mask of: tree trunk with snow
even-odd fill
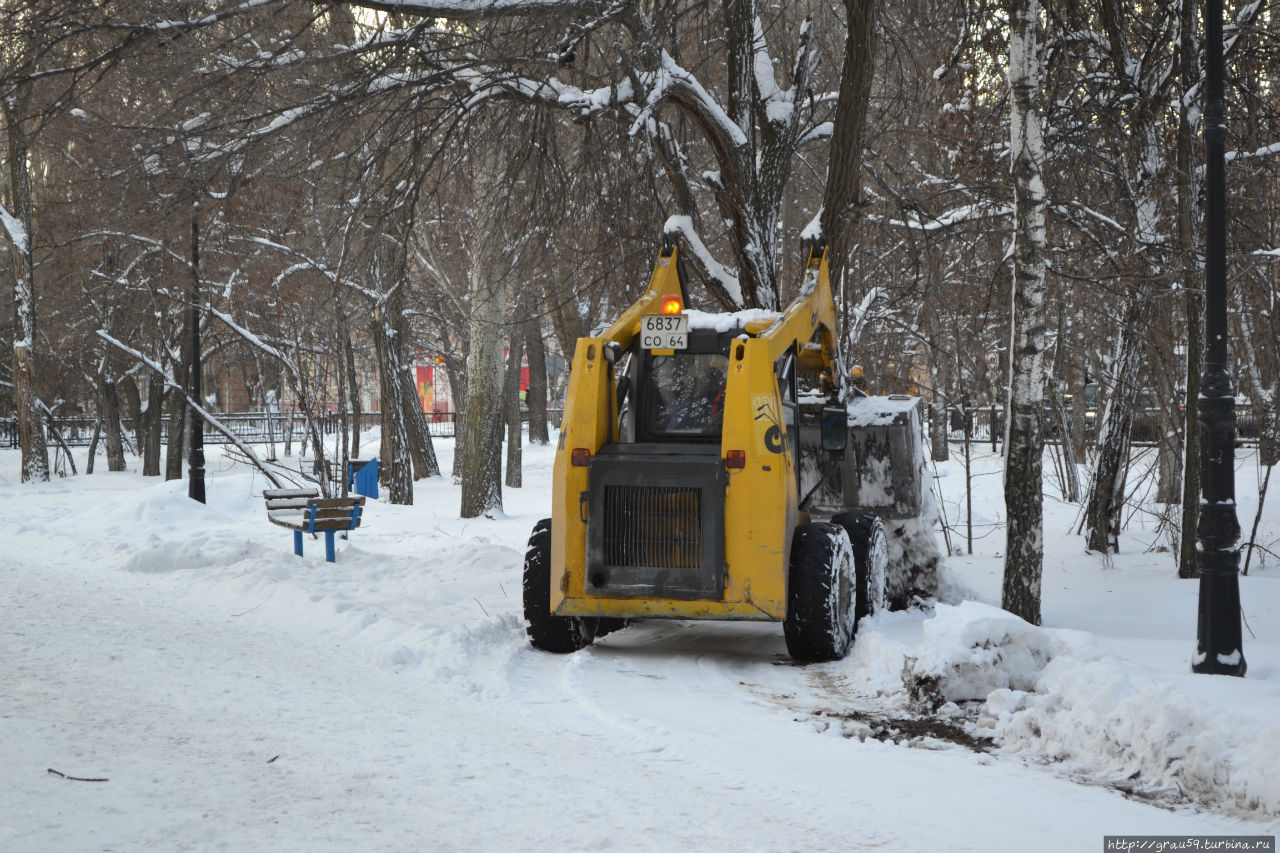
[[[528,355],[529,373],[529,386],[526,399],[528,409],[529,437],[530,443],[544,445],[549,443],[547,411],[547,377],[545,345],[542,336],[541,318],[526,320],[524,341]]]
[[[948,393],[952,386],[952,353],[946,348],[939,346],[939,326],[936,312],[927,308],[924,312],[931,354],[930,363],[932,398],[930,409],[930,433],[931,459],[935,462],[946,462],[949,458],[950,410],[954,403]]]
[[[821,221],[822,229],[830,248],[828,255],[831,282],[840,281],[851,242],[852,226],[859,199],[867,113],[874,69],[875,39],[879,0],[844,0],[846,15],[846,40],[830,149]]]
[[[101,420],[105,436],[108,470],[112,472],[120,472],[126,469],[121,430],[120,403],[116,381],[109,373],[102,377],[99,393]]]
[[[1155,403],[1157,410],[1143,412],[1144,423],[1154,418],[1156,431],[1157,477],[1155,502],[1169,506],[1179,504],[1182,497],[1182,471],[1183,426],[1179,410],[1179,382],[1181,378],[1173,363],[1163,361],[1152,365],[1148,373],[1158,399],[1154,401],[1140,401],[1141,406]],[[1156,335],[1158,339],[1173,340],[1176,333],[1176,306],[1171,304],[1172,299],[1161,299],[1156,307],[1164,333]],[[1173,355],[1171,347],[1161,347],[1161,356],[1168,358]],[[1171,286],[1169,292],[1171,298],[1176,294],[1176,287]]]
[[[381,455],[381,481],[388,491],[388,500],[394,504],[408,505],[413,503],[413,463],[409,448],[408,426],[405,417],[406,406],[402,399],[403,387],[397,380],[393,365],[394,333],[386,306],[379,306],[375,311],[371,330],[377,359],[381,405],[382,448]]]
[[[31,83],[18,86],[19,94],[10,93],[2,99],[8,151],[10,210],[2,210],[4,230],[10,246],[16,331],[13,346],[13,386],[21,453],[20,482],[49,481],[50,466],[39,400],[37,394],[34,349],[36,338],[36,313],[32,240],[33,204],[29,169],[29,142],[20,105],[30,99]]]
[[[95,463],[97,448],[100,440],[102,429],[101,414],[95,423],[94,430],[88,448],[85,471],[86,475],[92,475],[95,470]]]
[[[1057,332],[1052,368],[1045,371],[1046,387],[1054,424],[1059,437],[1063,457],[1064,499],[1073,503],[1079,500],[1079,483],[1077,457],[1071,433],[1071,421],[1066,408],[1057,375],[1065,361],[1065,340],[1067,333],[1065,317],[1065,305],[1060,302],[1058,311]],[[1077,417],[1083,418],[1083,411],[1077,413]]]
[[[460,517],[471,518],[484,515],[502,506],[501,455],[503,425],[503,394],[502,323],[505,306],[505,287],[497,278],[496,241],[487,235],[480,238],[481,245],[471,258],[471,315],[469,321],[470,346],[464,391],[465,405],[461,427],[463,445],[460,471],[462,490]]]
[[[1204,309],[1201,265],[1197,263],[1198,245],[1195,234],[1195,179],[1197,164],[1195,153],[1195,130],[1190,113],[1193,106],[1187,98],[1200,81],[1198,44],[1195,35],[1198,0],[1182,0],[1180,11],[1180,82],[1183,96],[1179,98],[1175,185],[1177,208],[1176,240],[1182,269],[1181,275],[1187,347],[1183,422],[1181,524],[1178,557],[1178,577],[1186,579],[1198,577],[1197,533],[1201,487],[1201,459],[1198,403],[1202,370],[1203,336],[1202,323]]]
[[[1033,624],[1040,624],[1043,562],[1043,487],[1042,482],[1045,321],[1045,196],[1043,180],[1044,153],[1039,106],[1040,79],[1036,35],[1038,0],[1010,0],[1009,80],[1011,111],[1011,151],[1015,204],[1012,334],[1009,390],[1005,431],[1005,502],[1008,521],[1002,599],[1003,608]]]
[[[428,424],[422,408],[422,402],[417,392],[416,382],[411,372],[413,366],[406,360],[402,360],[398,375],[401,388],[401,399],[405,408],[404,414],[409,442],[410,455],[413,462],[413,479],[418,480],[440,475],[440,470]]]
[[[167,436],[165,480],[177,480],[183,477],[183,463],[187,456],[187,437],[189,433],[190,409],[182,395],[175,392],[166,392]],[[184,335],[181,364],[173,365],[173,376],[171,381],[180,388],[187,388],[187,378],[189,361],[189,335]]]
[[[510,330],[506,370],[504,381],[504,401],[506,436],[506,472],[504,483],[507,487],[518,488],[522,487],[522,429],[520,389],[521,363],[523,359],[524,325],[514,318]]]
[[[1124,500],[1124,482],[1127,471],[1133,410],[1138,393],[1138,373],[1142,360],[1141,320],[1149,311],[1146,287],[1139,284],[1137,291],[1127,299],[1116,354],[1112,364],[1113,379],[1112,388],[1102,416],[1098,441],[1098,456],[1091,484],[1085,520],[1087,547],[1093,551],[1103,553],[1118,550],[1119,527],[1117,523]]]
[[[139,456],[143,453],[145,429],[139,391],[137,383],[132,374],[126,373],[117,381],[117,389],[122,403],[123,415],[131,424],[133,428],[134,449]]]
[[[502,279],[503,233],[499,212],[499,202],[506,190],[496,152],[480,155],[473,180],[473,195],[476,212],[473,223],[475,234],[474,246],[470,256],[468,337],[469,344],[464,393],[465,405],[461,427],[461,518],[481,517],[502,507],[502,436],[504,423],[503,410],[503,327],[507,301],[505,283]]]
[[[183,476],[183,463],[188,454],[186,450],[190,426],[190,412],[180,394],[171,392],[166,394],[167,406],[167,414],[165,480],[180,480]]]
[[[148,380],[147,404],[141,419],[143,423],[141,443],[143,448],[143,476],[160,476],[160,458],[162,442],[163,416],[166,395],[165,390],[164,377],[153,371]]]
[[[351,413],[350,428],[351,432],[350,443],[351,452],[360,459],[360,446],[361,414],[362,402],[350,332],[344,319],[342,323],[341,355],[344,367],[343,371],[347,384],[347,393],[351,407]]]

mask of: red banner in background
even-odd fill
[[[427,365],[416,365],[417,388],[423,412],[429,412],[433,411],[435,400],[433,377],[434,367]]]

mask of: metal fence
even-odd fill
[[[287,414],[250,412],[215,414],[216,419],[240,440],[250,444],[282,443],[287,439],[301,442],[307,430],[306,420],[298,414],[291,417]],[[96,418],[90,416],[46,417],[44,424],[47,440],[53,443],[55,431],[68,446],[88,446],[92,441],[97,424]],[[450,412],[425,413],[429,432],[434,438],[454,437],[456,427],[456,413]],[[0,446],[15,448],[19,446],[18,428],[16,418],[0,419]],[[316,419],[323,436],[337,434],[341,427],[341,418],[335,414],[326,414]],[[229,439],[219,431],[206,424],[204,440],[206,444],[230,444]],[[362,426],[379,422],[379,413],[361,413]],[[121,418],[121,428],[131,437],[135,432],[133,422],[127,418]]]
[[[989,406],[964,410],[959,407],[948,409],[946,415],[948,422],[948,441],[964,442],[967,427],[969,440],[974,443],[991,443],[994,447],[1003,439],[1003,406]],[[1136,445],[1155,444],[1162,428],[1162,416],[1158,411],[1143,409],[1135,413],[1131,428],[1131,443]],[[1249,445],[1257,443],[1261,433],[1262,413],[1257,407],[1239,405],[1236,409],[1236,435],[1238,444]],[[1059,442],[1061,431],[1053,417],[1046,415],[1044,422],[1046,443]],[[1098,422],[1096,412],[1086,412],[1085,438],[1090,444],[1097,439]],[[933,417],[933,410],[928,408],[929,417]]]

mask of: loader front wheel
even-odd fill
[[[789,571],[788,610],[784,623],[784,633],[789,654],[800,662],[816,662],[842,659],[848,651],[855,630],[856,572],[852,546],[845,528],[833,524],[815,523],[797,530]]]
[[[857,621],[886,608],[886,583],[889,554],[887,536],[879,516],[868,514],[840,513],[830,520],[845,529],[849,536],[853,550],[856,574],[856,599],[855,614]]]
[[[551,520],[545,518],[536,524],[529,540],[523,571],[523,602],[527,633],[534,648],[551,653],[567,653],[577,651],[591,644],[596,632],[596,619],[590,618],[557,616],[550,612],[551,566],[550,561],[551,539]]]

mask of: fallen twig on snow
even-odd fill
[[[91,778],[71,776],[52,768],[48,768],[47,773],[70,781],[89,782],[108,782],[109,778]]]

